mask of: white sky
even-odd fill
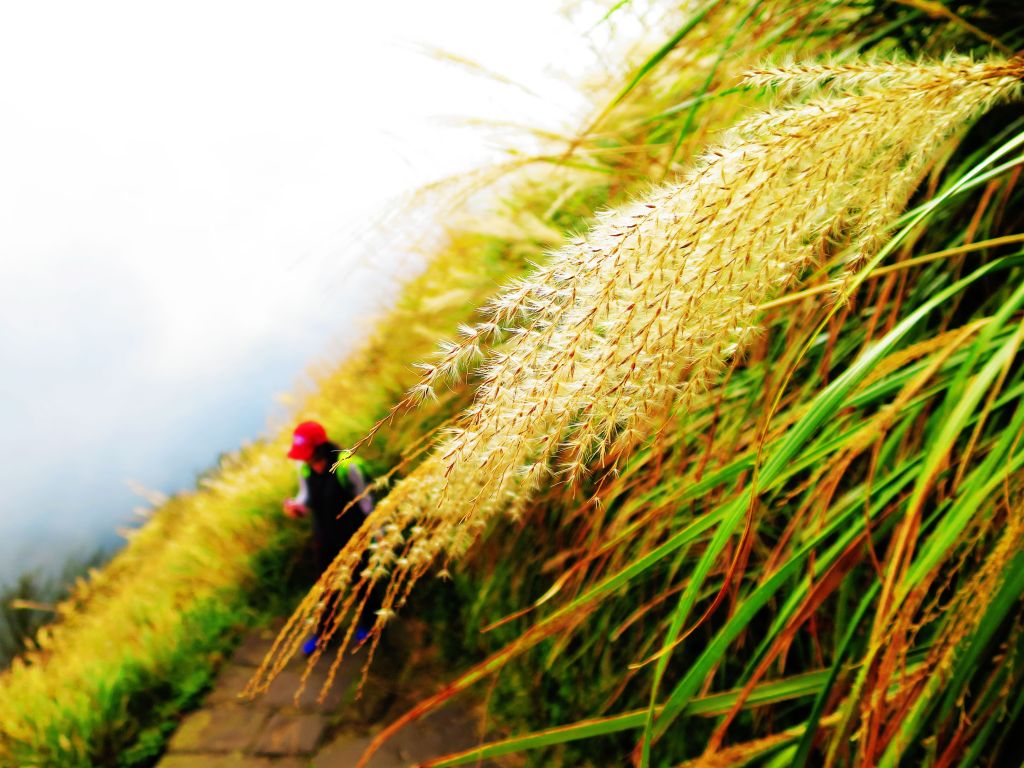
[[[126,518],[133,501],[123,482],[130,478],[166,492],[182,487],[217,454],[262,431],[275,393],[289,389],[306,363],[343,337],[387,292],[396,258],[382,253],[376,264],[353,263],[352,230],[400,192],[495,155],[483,134],[453,127],[437,117],[483,117],[551,126],[572,124],[581,102],[561,73],[585,71],[589,53],[583,35],[557,14],[554,0],[526,0],[513,4],[462,0],[347,2],[39,2],[0,4],[0,425],[0,579],[5,561],[27,562],[65,539],[92,540]],[[526,85],[534,94],[477,77],[418,53],[419,42],[449,50]]]

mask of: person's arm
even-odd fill
[[[309,491],[305,474],[300,466],[298,475],[299,485],[299,492],[294,498],[286,499],[284,503],[284,509],[285,513],[292,517],[300,517],[309,513],[308,503]]]
[[[366,517],[373,511],[375,504],[372,495],[367,489],[367,485],[362,473],[357,465],[353,461],[348,468],[348,476],[360,509]]]

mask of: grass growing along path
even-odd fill
[[[935,146],[936,156],[915,180],[918,215],[884,251],[886,266],[854,273],[849,303],[827,302],[842,267],[830,240],[800,278],[807,290],[757,304],[762,332],[692,400],[618,453],[618,475],[579,442],[591,471],[578,493],[550,483],[517,507],[514,521],[493,515],[447,586],[449,601],[431,601],[422,587],[404,608],[450,628],[442,643],[453,658],[482,660],[454,688],[490,677],[492,710],[523,734],[499,749],[534,749],[537,762],[580,763],[603,751],[644,763],[759,760],[763,764],[971,764],[985,754],[995,761],[1021,711],[1018,560],[1021,447],[1020,290],[1020,113],[1016,107],[993,111],[971,131]],[[506,217],[457,218],[429,244],[430,264],[363,348],[321,379],[296,411],[323,420],[342,443],[355,443],[416,381],[409,364],[425,358],[436,337],[451,337],[497,289],[605,205],[618,205],[655,179],[674,178],[715,129],[730,125],[761,98],[737,77],[769,54],[831,55],[844,67],[865,49],[937,54],[988,51],[992,34],[1019,49],[1019,9],[994,0],[963,4],[956,19],[932,17],[914,4],[725,0],[648,18],[654,35],[606,93],[608,105],[582,135],[534,162],[515,159],[504,190]],[[129,764],[158,750],[166,733],[145,720],[157,700],[172,708],[200,690],[228,633],[253,620],[252,602],[285,573],[302,531],[282,524],[277,505],[292,483],[281,434],[233,455],[201,489],[168,502],[113,561],[60,608],[61,623],[39,635],[39,647],[0,677],[0,756],[27,765]],[[438,401],[388,426],[365,451],[380,466],[411,472],[432,430],[470,402],[471,389],[462,382]],[[835,155],[865,152],[852,134]],[[709,696],[728,709],[703,709]]]

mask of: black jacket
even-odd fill
[[[303,489],[300,498],[311,511],[314,537],[321,558],[329,563],[357,530],[365,518],[363,509],[357,504],[350,507],[342,514],[343,510],[354,500],[357,494],[347,473],[336,475],[331,469],[338,460],[340,451],[338,445],[328,442],[316,447],[314,458],[326,460],[327,468],[321,473],[316,472],[308,464],[303,467],[302,478]]]

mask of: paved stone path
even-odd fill
[[[293,701],[304,669],[304,659],[293,659],[264,695],[249,703],[238,696],[268,650],[275,635],[275,629],[263,629],[248,634],[223,669],[202,708],[187,715],[170,741],[167,752],[156,768],[353,768],[375,734],[426,693],[437,689],[435,666],[413,650],[424,645],[415,641],[379,649],[360,699],[354,697],[366,651],[345,658],[334,684],[323,704],[316,701],[329,666],[325,659],[314,669],[298,702]],[[477,710],[454,702],[400,732],[371,760],[370,768],[403,768],[480,743],[481,717]]]

